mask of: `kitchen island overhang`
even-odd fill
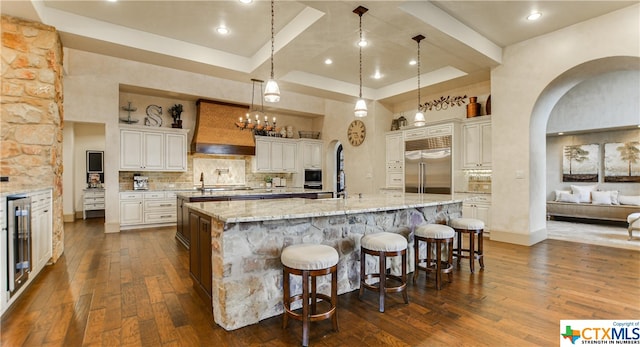
[[[226,330],[236,329],[282,313],[282,266],[280,262],[280,255],[283,248],[289,245],[301,243],[325,244],[334,247],[340,255],[338,266],[338,293],[343,294],[359,288],[359,266],[360,238],[366,234],[384,231],[393,231],[402,226],[414,227],[425,223],[442,223],[462,215],[462,201],[450,195],[395,193],[389,194],[367,195],[345,199],[287,199],[211,202],[197,202],[185,204],[193,216],[190,221],[204,220],[203,224],[189,229],[196,230],[208,229],[210,236],[206,235],[201,246],[190,250],[192,258],[200,253],[204,256],[211,254],[211,259],[196,259],[200,264],[204,260],[204,272],[211,271],[210,284],[208,274],[199,277],[192,272],[195,287],[202,292],[208,287],[215,322]],[[413,271],[413,236],[403,235],[409,238],[408,261],[408,272]],[[292,285],[301,287],[300,279],[293,277]],[[318,283],[320,287],[328,286],[328,277]]]

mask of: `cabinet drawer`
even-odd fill
[[[104,191],[85,191],[84,196],[86,198],[91,198],[100,197],[104,198],[105,194]]]
[[[174,223],[178,220],[176,214],[178,213],[174,210],[175,211],[159,212],[144,212],[144,222],[149,224],[154,223]]]
[[[404,137],[406,140],[417,139],[423,138],[427,136],[426,129],[422,128],[421,129],[417,129],[407,130],[404,132]]]
[[[140,200],[143,198],[143,194],[142,193],[134,192],[129,192],[125,193],[120,193],[120,200]]]
[[[150,210],[175,210],[176,208],[177,200],[170,200],[164,199],[166,200],[145,200],[144,205],[144,207],[145,211]]]
[[[86,204],[85,202],[84,206],[84,210],[101,210],[105,209],[105,205],[104,203]]]
[[[98,203],[104,203],[105,200],[104,197],[98,197],[92,198],[86,197],[84,198],[84,202],[85,204]]]
[[[427,135],[432,136],[438,136],[451,135],[452,133],[452,126],[450,125],[443,125],[445,126],[441,126],[429,127],[427,129]]]
[[[177,197],[177,193],[172,191],[168,191],[170,192],[165,192],[165,197],[168,199],[176,199]]]
[[[143,192],[144,199],[164,199],[165,197],[165,192],[145,192],[144,194]]]

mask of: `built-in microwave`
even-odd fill
[[[320,169],[305,169],[304,172],[304,188],[311,189],[322,189],[322,170]]]

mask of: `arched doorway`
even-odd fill
[[[346,188],[344,172],[344,154],[343,147],[340,141],[336,140],[332,140],[327,147],[325,163],[327,163],[325,168],[328,173],[325,177],[330,181],[325,183],[327,187],[331,187],[334,197],[340,197]]]
[[[618,56],[598,59],[583,63],[564,72],[557,77],[544,89],[535,102],[530,120],[530,184],[529,188],[530,198],[529,212],[530,216],[530,230],[540,230],[546,228],[546,174],[547,170],[546,163],[546,131],[549,118],[554,107],[566,93],[578,84],[586,80],[608,72],[628,70],[638,70],[640,66],[640,57]]]

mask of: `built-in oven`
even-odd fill
[[[304,172],[304,188],[311,189],[322,189],[322,170],[320,169],[305,169]]]
[[[25,195],[12,195],[7,197],[7,245],[8,289],[11,297],[15,293],[26,283],[32,268],[32,246],[31,223],[31,199]]]

